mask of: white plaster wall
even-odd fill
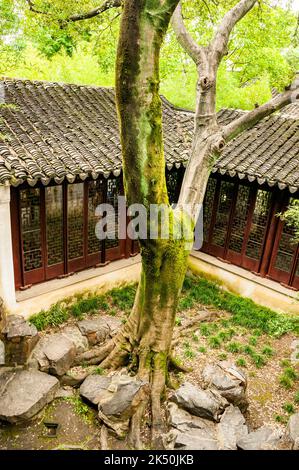
[[[11,228],[10,205],[10,186],[0,186],[0,296],[3,299],[5,307],[9,310],[15,308],[16,302],[15,292],[13,258]]]

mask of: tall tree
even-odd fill
[[[187,262],[199,205],[203,200],[210,171],[215,161],[228,141],[266,116],[281,108],[298,97],[298,88],[286,91],[271,101],[223,127],[218,124],[216,112],[216,82],[219,66],[227,51],[230,35],[235,25],[254,7],[256,0],[242,0],[226,13],[209,44],[201,47],[185,29],[179,0],[125,0],[121,2],[108,0],[98,7],[80,15],[69,12],[69,16],[60,17],[61,28],[67,22],[76,22],[95,17],[105,9],[114,7],[123,2],[122,17],[116,68],[116,93],[122,145],[125,191],[129,204],[138,203],[145,205],[149,228],[151,224],[149,214],[151,204],[166,206],[171,228],[169,239],[141,239],[142,273],[132,312],[127,322],[118,335],[101,349],[91,360],[105,368],[116,369],[130,361],[136,364],[136,373],[140,378],[149,382],[151,387],[150,400],[151,407],[153,440],[155,447],[160,446],[160,439],[163,426],[160,400],[165,387],[169,362],[176,364],[170,353],[176,310],[182,285],[187,268]],[[180,195],[178,207],[173,210],[169,205],[165,177],[165,163],[163,149],[161,101],[159,95],[159,61],[161,46],[174,10],[173,25],[179,41],[195,63],[198,71],[197,96],[193,144]],[[140,423],[147,403],[142,403],[131,420],[131,444],[140,448]],[[31,11],[39,15],[48,14],[31,1],[27,1]]]

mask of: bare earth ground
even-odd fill
[[[234,326],[231,338],[215,345],[210,337],[231,328],[230,324],[226,325],[225,321],[230,319],[230,314],[223,312],[217,312],[213,321],[200,323],[198,328],[193,329],[182,336],[175,350],[183,365],[192,368],[191,372],[171,375],[177,382],[188,381],[196,385],[202,385],[201,372],[204,366],[209,362],[222,360],[241,361],[239,367],[246,372],[248,379],[248,386],[249,408],[246,415],[249,426],[252,430],[257,428],[264,424],[270,424],[284,430],[290,414],[283,408],[287,404],[292,404],[295,412],[299,412],[299,404],[295,402],[294,397],[298,387],[298,381],[289,389],[282,386],[279,381],[285,365],[280,361],[289,360],[291,352],[290,346],[292,341],[297,337],[293,334],[287,334],[279,338],[274,338],[267,335],[258,336],[253,338],[252,331],[240,326]],[[86,449],[100,449],[100,427],[96,416],[96,412],[81,402],[80,398],[57,398],[26,426],[18,426],[0,424],[0,449]],[[261,367],[257,367],[250,356],[243,351],[233,352],[228,351],[228,344],[237,343],[238,348],[250,345],[258,352],[262,351],[265,346],[269,347],[273,355],[264,356],[266,363]],[[195,307],[179,313],[178,327],[183,327],[186,322],[200,311],[210,309],[197,304]],[[48,437],[49,431],[43,422],[54,422],[59,424],[56,437]],[[109,442],[109,449],[126,449],[126,443],[110,437]],[[144,435],[147,438],[149,431],[149,418],[145,418]],[[208,325],[209,330],[208,335],[202,334],[200,325]],[[46,331],[58,331],[59,326]],[[121,315],[117,310],[116,315]],[[74,322],[73,318],[68,323]]]

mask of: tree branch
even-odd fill
[[[189,33],[186,28],[183,20],[181,3],[179,3],[173,15],[171,23],[174,31],[176,35],[178,41],[183,48],[189,55],[198,66],[199,61],[200,62],[202,54],[202,49],[196,42]]]
[[[210,44],[210,48],[216,56],[218,66],[223,56],[227,54],[227,48],[230,35],[232,31],[235,26],[253,7],[258,0],[242,0],[226,14],[223,19],[221,23],[218,27],[214,38]]]
[[[121,6],[123,2],[123,0],[107,0],[104,2],[98,7],[86,13],[79,14],[70,16],[67,20],[67,21],[74,22],[89,19],[99,15],[100,14],[112,8],[117,8]]]
[[[63,20],[65,22],[75,22],[93,18],[108,10],[112,8],[117,8],[121,6],[124,0],[106,0],[99,6],[88,12],[79,14],[75,14]],[[36,9],[33,0],[26,0],[29,7],[29,10],[35,13],[44,15],[53,16],[48,12]]]
[[[296,87],[281,94],[271,100],[265,104],[251,111],[246,113],[223,128],[223,138],[227,141],[231,140],[244,131],[252,127],[259,122],[259,121],[298,99],[299,99],[299,84]]]

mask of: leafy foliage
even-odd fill
[[[38,14],[30,11],[25,0],[0,0],[1,17],[0,28],[4,55],[8,55],[10,60],[0,61],[5,67],[4,73],[11,76],[20,76],[32,79],[40,79],[106,86],[114,86],[114,68],[119,27],[119,12],[112,9],[97,17],[83,21],[72,22],[67,19],[75,13],[87,12],[99,5],[97,0],[52,0],[34,0],[35,8],[44,14]],[[292,78],[294,71],[299,67],[298,54],[298,32],[296,28],[296,16],[291,9],[291,4],[280,0],[273,5],[262,1],[237,25],[229,44],[229,51],[218,73],[217,94],[217,108],[233,107],[251,110],[257,102],[261,104],[270,98],[272,86],[281,90]],[[160,63],[161,93],[177,105],[191,109],[195,108],[195,91],[197,74],[193,63],[177,43],[174,33],[170,28],[163,49]],[[228,9],[235,5],[236,0],[219,0],[215,2],[203,2],[199,0],[184,0],[183,4],[185,20],[188,28],[197,40],[204,44],[210,39],[217,24]]]

